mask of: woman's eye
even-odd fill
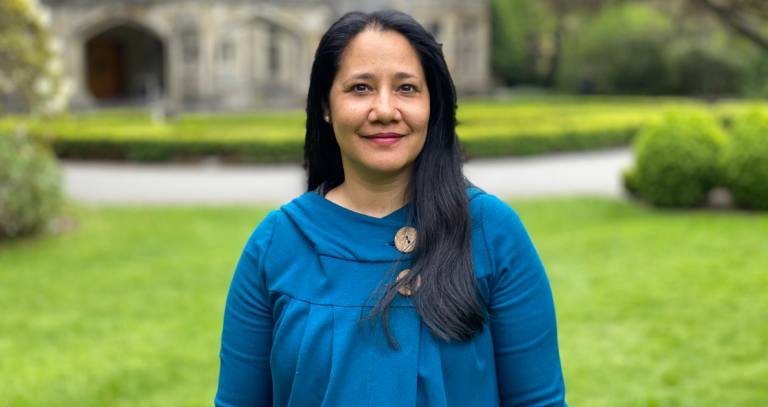
[[[413,85],[405,84],[407,85],[402,85],[401,88],[404,92],[415,92],[416,90],[416,89]]]
[[[352,89],[353,91],[358,92],[364,92],[368,89],[367,85],[360,84],[358,85],[354,85]]]

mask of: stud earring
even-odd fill
[[[325,116],[324,119],[326,123],[330,123],[330,118],[329,116]]]

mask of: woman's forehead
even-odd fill
[[[364,79],[373,79],[377,76],[390,76],[404,79],[410,76],[423,77],[423,69],[417,52],[404,36],[392,30],[382,31],[369,29],[362,32],[353,39],[344,51],[338,74],[343,81],[353,77]],[[361,78],[366,75],[370,76],[367,78]]]

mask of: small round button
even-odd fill
[[[412,252],[415,247],[416,240],[417,236],[417,232],[415,228],[411,227],[403,227],[396,233],[395,240],[395,245],[398,250],[403,253],[408,253]]]
[[[417,275],[415,282],[411,285],[405,285],[399,288],[398,291],[401,295],[406,296],[410,296],[420,288],[421,280],[420,275]],[[407,276],[411,269],[405,269],[398,274],[396,281],[399,281],[406,276]]]

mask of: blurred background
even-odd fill
[[[395,8],[413,15],[441,43],[459,96],[457,131],[466,155],[465,173],[474,184],[506,200],[521,216],[547,269],[556,302],[561,354],[570,406],[768,406],[768,214],[768,1],[762,0],[225,0],[0,0],[0,391],[7,406],[211,406],[218,375],[218,354],[224,302],[234,268],[245,241],[265,214],[304,192],[303,152],[305,99],[314,52],[324,31],[345,12]]]

